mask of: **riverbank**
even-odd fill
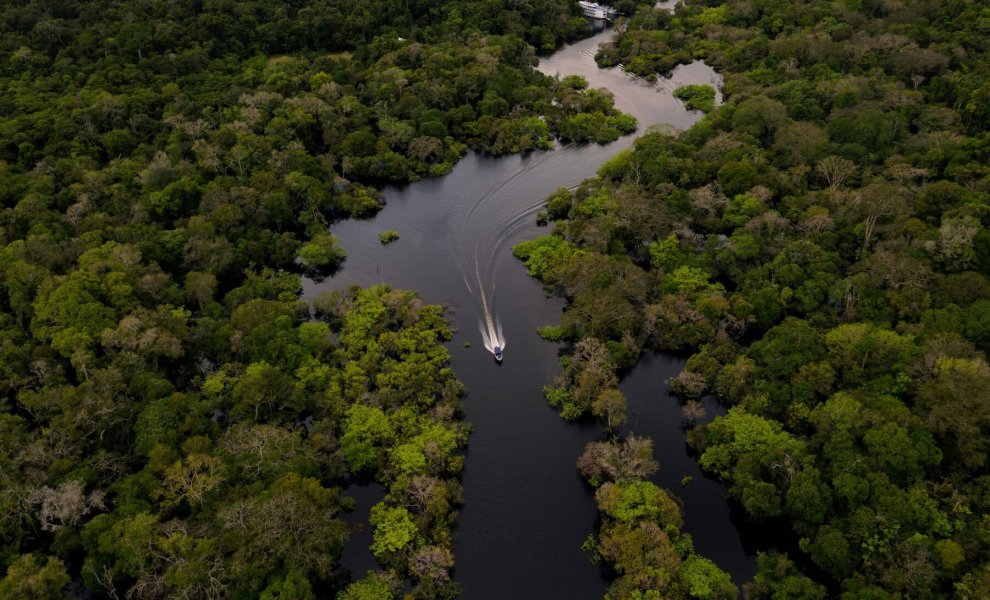
[[[368,285],[383,281],[398,287],[419,290],[425,301],[444,303],[457,331],[450,345],[454,371],[470,390],[465,402],[466,417],[473,427],[463,476],[464,504],[458,519],[454,549],[457,562],[455,577],[463,587],[463,598],[545,597],[602,598],[606,580],[579,547],[595,526],[597,515],[587,487],[576,473],[575,462],[587,442],[600,437],[598,425],[567,424],[544,401],[541,390],[559,371],[556,345],[539,338],[536,328],[557,321],[564,302],[546,297],[542,288],[509,253],[510,246],[545,233],[535,225],[535,214],[547,196],[559,187],[573,187],[592,175],[611,157],[632,145],[636,136],[627,136],[609,145],[565,145],[550,151],[495,158],[469,152],[447,176],[383,190],[387,206],[373,219],[344,221],[332,227],[349,256],[337,275],[318,284],[306,280],[304,298],[357,283]],[[677,68],[671,79],[653,86],[618,69],[601,70],[594,63],[594,50],[612,35],[607,31],[545,57],[537,68],[547,74],[580,74],[592,88],[605,87],[614,95],[616,107],[637,117],[641,133],[656,123],[683,130],[701,118],[671,95],[674,87],[692,83],[721,84],[717,74],[701,62]],[[717,548],[736,582],[742,583],[756,569],[751,553],[738,539],[726,500],[719,492],[694,496],[685,505],[686,531],[696,537],[699,547]],[[504,362],[500,367],[482,347],[477,323],[483,312],[477,293],[488,293],[508,341]],[[658,454],[662,473],[697,467],[684,450],[679,418],[650,430],[660,449],[671,439],[681,450],[677,456]],[[661,389],[670,366],[658,369],[649,361],[643,375]],[[486,290],[467,289],[465,278],[480,270]],[[386,247],[377,240],[380,231],[397,230],[402,238]],[[632,399],[647,406],[670,400],[652,395]],[[713,521],[731,528],[725,531],[702,524]]]

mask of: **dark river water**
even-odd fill
[[[443,304],[457,332],[449,345],[456,374],[470,389],[465,401],[466,418],[473,426],[463,477],[464,503],[457,520],[455,579],[462,584],[464,599],[601,599],[607,584],[602,573],[579,548],[597,524],[592,494],[576,472],[575,463],[587,442],[601,436],[600,425],[566,423],[546,404],[541,391],[559,371],[558,346],[538,338],[536,327],[557,322],[564,301],[546,297],[542,288],[510,253],[510,246],[548,232],[537,227],[534,216],[549,193],[593,176],[602,163],[634,142],[633,135],[608,145],[568,145],[552,151],[498,158],[469,153],[448,176],[384,190],[387,205],[374,219],[345,221],[332,226],[348,254],[342,270],[329,280],[304,283],[307,299],[327,290],[380,283],[419,291],[426,302]],[[666,379],[680,370],[683,361],[669,356],[649,356],[627,376],[622,386],[629,398],[630,429],[654,437],[661,470],[655,479],[683,499],[687,531],[694,537],[696,547],[742,583],[755,572],[754,548],[747,548],[733,518],[723,485],[705,478],[686,452],[677,401],[666,393]],[[677,85],[692,83],[720,84],[719,76],[701,62],[677,68],[671,80],[651,86],[618,70],[598,70],[593,59],[596,47],[612,35],[606,31],[544,59],[537,68],[548,74],[582,74],[593,87],[606,87],[614,94],[617,107],[638,117],[641,131],[654,124],[685,130],[702,116],[688,111],[670,94]],[[343,566],[360,576],[375,564],[367,549],[367,530],[344,551]],[[360,502],[350,521],[358,523],[367,517],[367,504],[379,500],[382,490],[374,486],[351,490]],[[485,335],[499,338],[506,351],[503,364],[496,364],[484,343]],[[402,238],[386,247],[379,243],[379,232],[396,229]],[[694,475],[694,482],[682,489],[679,482],[684,475]]]

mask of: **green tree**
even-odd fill
[[[686,560],[683,565],[683,575],[687,583],[689,595],[693,598],[718,599],[729,599],[738,597],[738,590],[731,580],[728,573],[721,570],[711,561],[697,555],[693,555]]]
[[[627,401],[625,395],[619,390],[614,388],[605,390],[598,395],[593,402],[591,408],[593,414],[598,417],[604,419],[607,429],[611,431],[625,423],[626,419],[626,415]]]
[[[314,600],[315,596],[309,581],[303,574],[298,571],[290,571],[285,576],[277,579],[270,584],[261,592],[260,600]]]
[[[320,233],[313,236],[311,240],[300,247],[297,256],[303,267],[311,272],[321,274],[335,269],[346,259],[346,253],[340,246],[336,238],[328,233]]]
[[[62,561],[54,557],[48,557],[43,564],[34,553],[19,556],[8,568],[6,574],[0,582],[0,597],[9,598],[21,598],[27,600],[44,600],[67,597],[66,589],[70,582],[70,578]]]
[[[403,507],[389,507],[380,503],[371,508],[370,524],[374,527],[373,540],[371,549],[375,556],[382,558],[404,551],[413,546],[418,535],[418,530],[412,519],[412,515]]]
[[[357,404],[348,409],[343,426],[343,434],[340,439],[341,449],[352,471],[357,472],[377,465],[387,444],[391,443],[395,435],[394,429],[387,415],[379,408]]]
[[[389,580],[387,575],[379,573],[369,572],[367,576],[351,584],[343,591],[338,594],[337,600],[391,600],[396,597],[395,589],[395,582]]]

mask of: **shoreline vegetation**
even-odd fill
[[[610,95],[574,78],[560,82],[532,70],[536,56],[591,33],[575,2],[561,0],[516,3],[295,0],[197,3],[27,0],[0,7],[0,454],[0,597],[55,598],[86,592],[98,597],[453,598],[459,591],[452,579],[451,529],[460,499],[459,476],[469,429],[459,407],[464,390],[449,367],[449,330],[439,307],[424,305],[413,293],[378,287],[319,297],[311,307],[299,301],[302,276],[327,277],[347,256],[328,229],[333,220],[370,216],[383,206],[376,186],[446,174],[468,148],[496,155],[551,147],[554,139],[608,141],[635,129],[635,120],[614,110]],[[354,479],[373,479],[386,487],[385,499],[372,509],[372,550],[382,569],[351,582],[336,577],[337,562],[349,532],[339,515],[353,506],[344,489]]]
[[[469,148],[495,155],[550,148],[555,140],[608,142],[637,127],[580,77],[549,78],[531,69],[536,57],[591,32],[571,0],[494,1],[292,0],[198,3],[23,0],[0,10],[0,598],[57,598],[90,592],[97,597],[454,598],[452,535],[468,434],[459,403],[465,392],[449,365],[450,331],[440,308],[383,285],[299,300],[302,276],[327,277],[347,258],[328,224],[373,215],[382,205],[377,186],[446,174]],[[546,387],[547,401],[567,419],[597,418],[609,434],[626,419],[618,377],[649,349],[690,355],[670,387],[688,403],[711,393],[728,407],[727,414],[691,428],[687,437],[703,469],[724,481],[746,516],[790,531],[794,554],[763,554],[746,598],[990,598],[990,366],[990,54],[987,9],[979,2],[691,0],[672,14],[647,2],[621,1],[621,35],[595,58],[650,80],[699,58],[724,75],[724,105],[708,104],[708,90],[680,88],[678,95],[708,115],[679,137],[650,132],[601,168],[597,177],[547,199],[552,234],[512,249],[533,275],[569,301],[559,323],[540,329],[544,337],[567,344],[560,377]],[[583,546],[610,574],[609,598],[736,598],[728,575],[692,549],[675,495],[646,480],[657,467],[650,440],[633,436],[590,443],[576,465],[594,491],[602,523]],[[381,569],[348,582],[335,574],[349,532],[339,514],[354,507],[344,488],[355,479],[374,479],[385,487],[385,499],[371,509],[372,547]]]
[[[552,234],[513,248],[533,276],[568,301],[560,322],[540,329],[543,337],[568,344],[560,378],[546,388],[547,401],[566,419],[595,417],[609,430],[625,419],[625,400],[615,385],[645,350],[686,353],[686,368],[668,384],[684,401],[687,416],[700,396],[715,395],[728,413],[689,429],[688,441],[704,470],[728,484],[731,497],[751,520],[789,531],[791,554],[761,554],[757,576],[743,587],[746,598],[982,598],[990,596],[988,463],[990,388],[990,173],[988,149],[990,62],[984,27],[990,14],[979,2],[729,2],[683,2],[675,14],[644,8],[621,25],[617,41],[598,50],[599,65],[620,65],[645,78],[667,74],[675,65],[702,58],[725,78],[725,102],[678,138],[651,132],[601,168],[596,178],[548,197],[545,219],[554,223]],[[633,492],[603,492],[607,469],[650,467],[646,440],[592,442],[577,465],[598,488],[601,530],[586,546],[616,570],[609,598],[657,597],[655,575],[683,576],[687,564],[643,551],[643,533],[632,536],[617,510],[664,506],[663,493],[640,489],[635,503],[621,501]],[[673,511],[657,508],[655,523],[670,526]],[[690,591],[692,597],[717,597],[717,585]]]

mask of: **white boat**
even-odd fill
[[[496,361],[500,363],[501,361],[502,363],[503,353],[502,348],[499,346],[495,346],[494,349],[494,356]]]
[[[615,10],[610,7],[593,2],[589,2],[584,0],[579,0],[578,4],[582,9],[585,16],[589,18],[600,20],[611,19],[615,16]]]

